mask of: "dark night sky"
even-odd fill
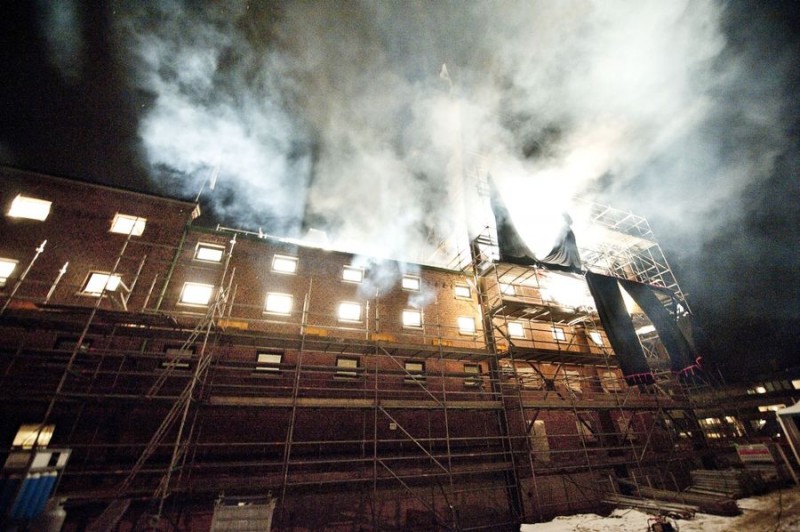
[[[796,1],[734,2],[723,3],[720,28],[726,45],[703,74],[716,110],[691,134],[713,139],[714,161],[736,160],[749,150],[756,152],[744,160],[757,160],[766,151],[774,150],[768,170],[756,178],[740,180],[734,191],[720,196],[714,204],[698,200],[724,187],[723,177],[704,180],[710,169],[689,156],[679,161],[665,160],[681,151],[692,152],[691,139],[647,160],[650,169],[667,167],[684,177],[665,182],[662,173],[645,169],[622,181],[609,172],[590,187],[611,204],[647,216],[695,312],[714,346],[708,357],[730,376],[799,366],[800,337],[800,119],[796,103],[800,94],[800,20]],[[163,61],[148,84],[133,75],[128,53],[138,44],[127,37],[147,34],[153,14],[123,17],[125,10],[138,11],[133,2],[53,2],[69,9],[48,11],[43,2],[18,2],[0,18],[0,117],[0,164],[56,175],[146,191],[177,193],[174,178],[182,168],[153,159],[150,140],[155,114],[173,81],[181,95],[197,92],[198,109],[213,109],[200,84],[188,88],[188,77],[199,64]],[[402,64],[399,76],[414,79],[398,97],[420,98],[418,72],[433,72],[434,82],[440,65],[448,60],[454,73],[459,64],[488,62],[486,48],[472,45],[471,38],[493,44],[491,31],[436,31],[451,20],[455,26],[474,24],[455,3],[410,3],[409,14],[416,27],[426,27],[424,43],[408,42],[408,27],[388,23],[386,33],[363,29],[364,10],[380,21],[381,9],[359,9],[356,3],[327,4],[318,8],[298,1],[312,51],[316,32],[331,31],[339,43],[352,38],[362,50],[377,42],[386,53],[379,60],[371,53],[356,60],[375,77],[384,65]],[[317,147],[329,141],[316,106],[327,107],[324,89],[318,100],[308,88],[345,83],[321,63],[307,70],[272,62],[267,68],[297,82],[279,98],[270,93],[269,103],[286,111],[269,115],[270,127],[304,131],[289,141],[251,132],[282,154],[288,171],[340,162]],[[293,10],[276,7],[281,3],[233,2],[237,6],[235,30],[249,43],[247,51],[290,50],[298,43],[271,24],[272,18],[292,19]],[[219,109],[248,108],[248,93],[234,91],[232,79],[254,80],[270,90],[275,79],[264,79],[257,68],[247,70],[243,52],[233,42],[220,57],[212,82],[216,90],[230,96],[215,108],[217,118],[225,113]],[[569,132],[571,116],[557,114],[533,133],[515,125],[527,115],[524,107],[511,104],[505,132],[526,136],[543,152]],[[168,31],[185,32],[191,45],[202,40],[191,24],[204,2],[194,2]],[[209,1],[213,7],[212,39],[225,40],[226,7]],[[724,83],[730,72],[717,66],[734,59],[743,83]],[[329,12],[351,30],[337,35],[325,18]],[[419,119],[406,109],[389,118],[412,123]],[[751,111],[764,101],[764,116],[781,120],[753,119]],[[516,80],[504,84],[503,98],[511,98]],[[430,167],[416,168],[412,178],[423,180]],[[305,51],[303,41],[300,54],[309,65],[317,59]],[[327,124],[342,117],[325,108]],[[355,92],[365,107],[370,105],[358,85]],[[179,193],[191,198],[196,182]],[[403,142],[402,130],[386,142]],[[236,189],[229,188],[229,201],[236,202]],[[315,216],[325,218],[325,207],[318,207]],[[179,54],[180,46],[159,53]],[[60,35],[57,41],[47,40],[53,31]],[[406,57],[416,54],[422,58],[412,63]],[[573,51],[566,42],[559,54]],[[255,120],[244,128],[259,129]],[[316,183],[327,183],[324,177],[315,176]],[[264,195],[280,195],[277,187]],[[192,136],[189,128],[179,133]]]

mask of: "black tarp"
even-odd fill
[[[697,358],[696,350],[690,341],[684,334],[677,321],[664,306],[656,295],[654,291],[660,289],[628,280],[620,280],[620,283],[642,309],[651,321],[670,357],[671,368],[673,372],[681,372],[693,366]]]
[[[618,279],[613,277],[587,272],[586,277],[589,288],[596,305],[601,322],[617,357],[621,369],[629,385],[640,384],[649,384],[653,382],[653,377],[619,288]]]
[[[540,265],[564,271],[581,273],[581,262],[574,233],[571,228],[571,219],[567,214],[563,214],[558,235],[551,251],[543,258],[537,258],[534,253],[523,240],[514,226],[508,211],[491,177],[489,179],[491,208],[495,215],[500,261],[523,265]]]

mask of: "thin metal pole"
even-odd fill
[[[31,268],[39,256],[44,250],[47,240],[44,240],[36,250],[36,252],[34,256],[16,283],[3,306],[0,310],[0,315],[3,314],[15,295],[22,283],[25,279]]]
[[[45,299],[44,304],[48,303],[60,281],[67,270],[69,262],[65,262],[61,269],[60,269],[58,274],[56,278],[51,286]]]

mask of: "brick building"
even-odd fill
[[[648,370],[646,379],[625,366],[633,364],[614,351],[583,274],[493,261],[491,236],[475,238],[470,260],[456,267],[444,268],[366,257],[237,229],[202,227],[196,204],[3,168],[0,228],[0,379],[0,441],[8,455],[55,448],[64,454],[45,465],[59,474],[52,496],[67,509],[66,531],[115,525],[120,530],[139,529],[164,521],[182,529],[207,530],[226,508],[252,508],[274,503],[273,529],[505,529],[566,513],[598,509],[604,493],[619,488],[616,482],[685,487],[690,469],[719,461],[725,442],[754,435],[756,425],[714,412],[707,379],[694,364],[675,372],[675,357],[643,310],[634,304],[629,312]],[[598,206],[589,206],[596,237],[582,251],[587,271],[655,286],[656,298],[675,322],[688,315],[688,306],[643,218]],[[5,521],[24,521],[24,514],[13,515],[7,502]],[[7,485],[11,499],[21,497],[20,485]]]

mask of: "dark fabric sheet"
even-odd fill
[[[557,240],[553,248],[547,256],[541,259],[542,263],[564,271],[581,272],[581,261],[574,232],[571,230],[571,219],[565,214],[563,217],[563,223]]]
[[[514,226],[506,207],[491,177],[489,179],[491,207],[496,221],[499,252],[501,261],[525,265],[533,265],[537,263],[536,259],[533,252],[529,248],[522,239]]]
[[[653,382],[653,378],[620,291],[617,278],[587,272],[586,277],[589,288],[596,305],[604,329],[615,352],[624,376],[629,385],[640,384],[649,384]]]

